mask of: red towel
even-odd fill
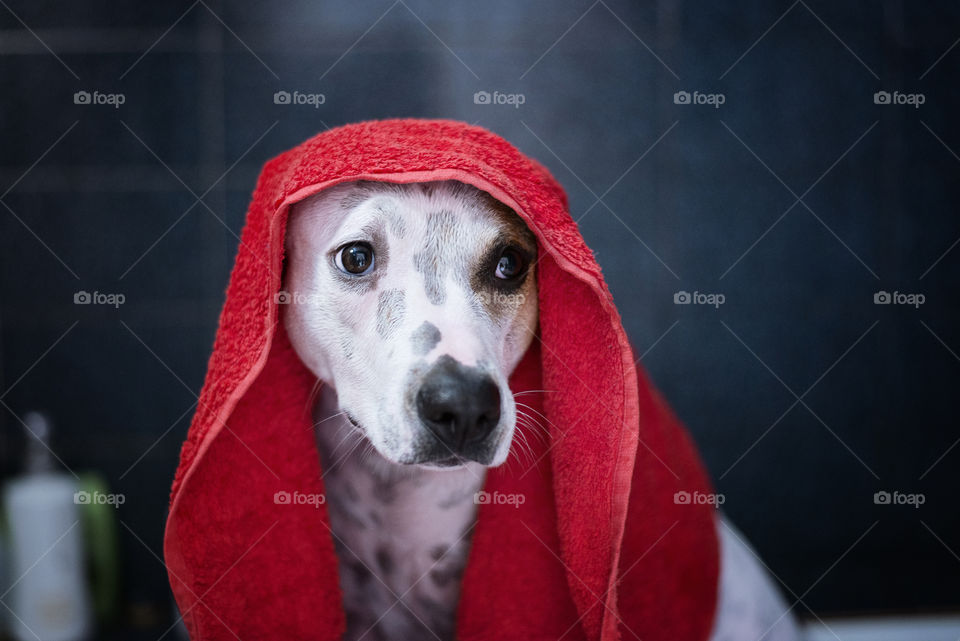
[[[175,478],[165,537],[165,557],[174,594],[193,639],[337,639],[345,628],[332,539],[324,506],[277,504],[276,492],[322,493],[321,470],[311,428],[309,399],[314,380],[295,354],[278,319],[285,225],[290,204],[337,183],[363,179],[402,183],[454,179],[483,189],[516,211],[537,235],[542,258],[538,263],[540,334],[511,380],[512,390],[550,390],[528,396],[549,421],[549,439],[528,439],[540,461],[533,468],[519,459],[489,471],[485,491],[525,495],[523,506],[480,505],[456,621],[459,640],[584,639],[703,640],[710,633],[716,601],[718,554],[712,507],[675,501],[675,492],[710,492],[707,476],[687,435],[634,362],[634,357],[600,270],[568,212],[565,193],[544,168],[487,130],[452,121],[388,120],[349,125],[322,133],[265,164],[250,206],[205,382]]]

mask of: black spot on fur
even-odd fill
[[[367,528],[368,524],[361,518],[355,514],[346,506],[343,498],[336,494],[332,494],[329,499],[329,508],[332,518],[336,520],[351,524],[354,528],[362,530]]]
[[[473,492],[470,491],[466,492],[454,493],[438,503],[438,507],[443,510],[449,510],[462,504],[468,497],[473,496]]]
[[[414,600],[414,602],[420,609],[432,612],[435,614],[442,614],[444,606],[438,601],[427,596],[423,595],[417,595]]]
[[[381,572],[385,574],[389,574],[393,571],[394,563],[391,553],[386,547],[379,547],[376,551],[375,556],[377,565]]]
[[[446,299],[446,294],[442,279],[441,268],[435,256],[432,257],[426,250],[415,254],[414,259],[414,263],[417,271],[421,273],[424,279],[424,286],[427,297],[431,304],[438,306],[443,304]]]
[[[344,483],[344,491],[346,496],[348,500],[355,503],[355,502],[359,501],[359,496],[357,491],[353,485],[349,482]]]
[[[445,302],[446,296],[443,280],[451,266],[440,263],[440,259],[444,254],[443,250],[451,242],[451,238],[456,232],[456,219],[452,212],[446,211],[427,214],[426,225],[431,231],[422,249],[414,255],[414,264],[416,269],[424,277],[425,289],[428,300],[434,305],[441,305]]]
[[[439,587],[445,587],[462,576],[463,569],[459,567],[452,567],[448,568],[434,567],[429,573],[431,580]]]
[[[438,561],[449,551],[450,547],[443,544],[439,544],[432,547],[430,551],[430,556],[434,561]]]
[[[411,337],[415,354],[423,356],[430,352],[440,341],[442,337],[440,330],[434,325],[426,320],[413,334]]]
[[[369,582],[372,577],[371,571],[362,563],[358,560],[354,561],[351,561],[346,564],[346,569],[352,579],[356,581],[357,584],[364,585]]]
[[[372,641],[387,641],[389,638],[384,632],[379,622],[372,625],[365,633],[364,639],[368,638]]]
[[[392,483],[387,480],[376,479],[373,485],[373,495],[378,501],[384,504],[391,504],[396,499],[397,493],[396,488],[393,483]]]

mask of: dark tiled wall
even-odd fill
[[[249,194],[264,160],[324,128],[362,119],[398,116],[453,117],[490,127],[545,163],[570,191],[572,210],[602,266],[643,362],[696,437],[731,514],[786,586],[817,612],[955,607],[960,574],[955,390],[960,382],[957,219],[960,131],[957,126],[960,13],[955,3],[857,2],[552,2],[434,3],[390,0],[376,3],[257,3],[11,2],[0,11],[0,199],[3,473],[13,473],[20,444],[14,413],[46,407],[60,426],[55,451],[71,469],[101,469],[128,499],[119,516],[150,547],[159,551],[168,486],[203,373]],[[132,601],[166,599],[164,568],[124,530],[126,596]],[[874,505],[877,490],[925,493],[921,509]],[[120,309],[72,304],[79,289],[125,294]],[[321,107],[275,105],[272,94],[281,89],[326,95]],[[926,295],[920,308],[872,303],[878,289]],[[124,94],[123,106],[75,105],[72,94],[81,90]],[[873,103],[879,90],[924,94],[920,108]],[[680,290],[724,294],[721,307],[673,304]],[[521,107],[474,104],[480,90],[524,94]],[[677,91],[724,94],[721,107],[674,104]]]

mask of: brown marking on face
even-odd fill
[[[536,301],[532,300],[535,287],[535,266],[538,251],[536,237],[520,217],[509,208],[485,194],[489,199],[488,203],[500,223],[500,230],[497,238],[487,246],[482,255],[477,268],[471,276],[470,284],[478,302],[490,317],[498,321],[507,320],[517,315],[526,305],[535,305]],[[495,275],[497,264],[502,253],[507,248],[516,249],[524,257],[529,271],[514,281],[499,280]]]

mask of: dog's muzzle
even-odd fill
[[[483,463],[492,457],[492,448],[486,440],[499,424],[501,398],[499,388],[491,376],[479,368],[465,366],[446,354],[434,364],[423,378],[416,396],[416,407],[420,421],[434,438],[435,443],[429,458],[439,464],[455,464],[463,458]]]

